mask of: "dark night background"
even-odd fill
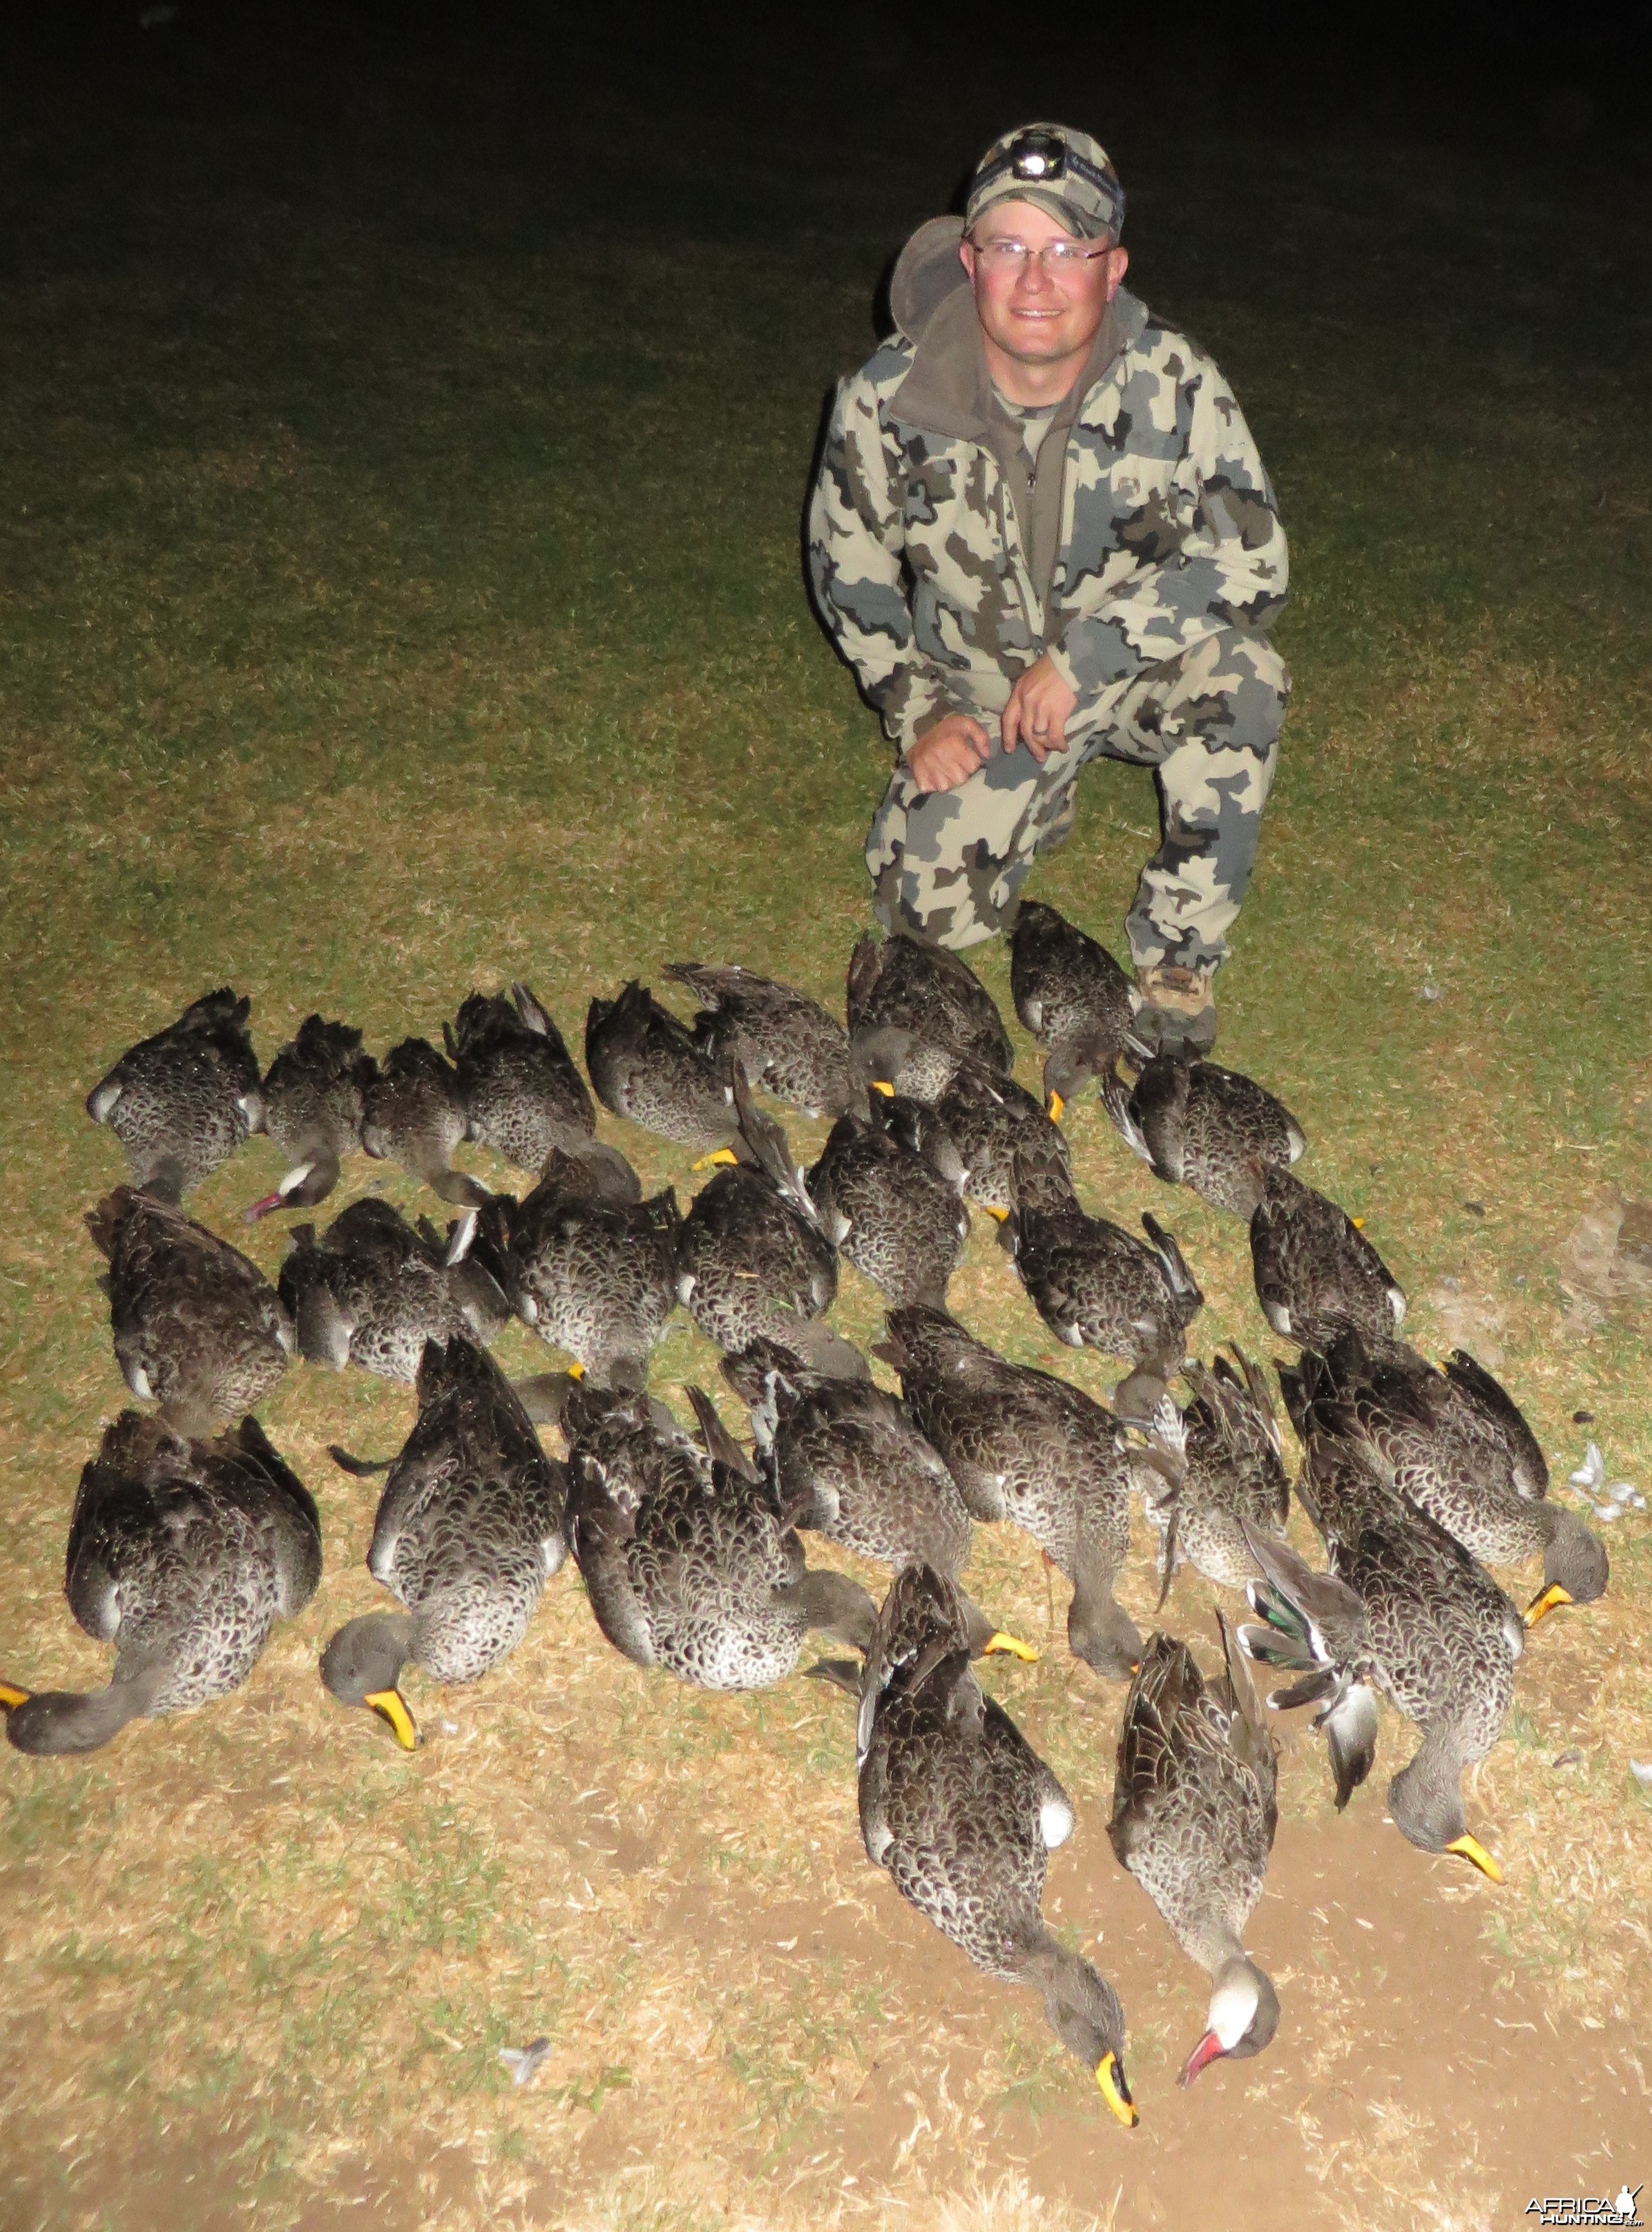
[[[120,1051],[220,983],[245,993],[265,1062],[311,1009],[354,1022],[375,1054],[452,1015],[467,989],[529,982],[575,1044],[590,997],[689,957],[758,967],[842,1009],[845,963],[868,917],[862,844],[891,755],[807,608],[798,535],[823,399],[872,347],[877,276],[1001,129],[1050,114],[1100,136],[1129,191],[1130,285],[1229,376],[1281,496],[1292,576],[1278,640],[1296,682],[1256,875],[1219,984],[1222,1058],[1267,1084],[1302,1122],[1309,1179],[1360,1218],[1413,1301],[1404,1332],[1434,1357],[1460,1342],[1506,1379],[1564,1482],[1588,1437],[1642,1488],[1652,1469],[1644,1307],[1566,1288],[1567,1247],[1603,1189],[1649,1196],[1652,826],[1652,8],[916,7],[38,5],[0,10],[0,1678],[102,1683],[109,1653],[71,1627],[62,1578],[74,1483],[123,1395],[84,1214],[120,1173],[83,1100]],[[620,1662],[565,1567],[506,1670],[418,1710],[440,1739],[408,1758],[315,1678],[326,1635],[378,1597],[363,1560],[376,1494],[327,1454],[397,1448],[412,1416],[401,1386],[295,1366],[263,1415],[322,1508],[327,1573],[237,1695],[66,1763],[1,1749],[0,2220],[203,2231],[525,2227],[935,2222],[977,2176],[1026,2177],[1026,2208],[977,2199],[952,2225],[1074,2232],[1130,2185],[1120,2231],[1206,2221],[1217,2164],[1231,2232],[1333,2221],[1356,2232],[1519,2220],[1526,2195],[1640,2176],[1650,1796],[1624,1765],[1652,1755],[1652,1532],[1624,1515],[1606,1598],[1543,1624],[1473,1808],[1508,1878],[1467,1886],[1384,1825],[1381,1775],[1335,1816],[1317,1740],[1288,1746],[1262,1937],[1292,1972],[1276,2047],[1175,2092],[1206,1995],[1103,1834],[1122,1697],[1070,1661],[1049,1577],[1014,1530],[980,1528],[970,1588],[1044,1655],[989,1676],[1074,1794],[1081,1827],[1052,1865],[1049,1913],[1104,1946],[1128,2015],[1141,2130],[1120,2134],[1028,1995],[970,1972],[867,1864],[855,1823],[853,1713],[821,1682],[718,1699]],[[1172,1223],[1207,1297],[1195,1340],[1272,1355],[1242,1227],[1136,1162],[1091,1098],[1066,1120],[1083,1201]],[[1032,887],[1117,951],[1154,807],[1139,769],[1088,770],[1074,836]],[[979,1219],[951,1299],[982,1340],[1105,1397],[1113,1362],[1057,1345]],[[241,1221],[282,1164],[258,1139],[191,1197],[191,1211],[277,1273],[284,1220]],[[655,1351],[650,1385],[679,1410],[719,1359],[680,1311]],[[671,1144],[604,1117],[649,1191],[699,1184]],[[1184,1572],[1162,1615],[1210,1657],[1215,1599]],[[326,1219],[368,1186],[427,1211],[411,1178],[354,1157]],[[882,1303],[849,1270],[834,1322],[869,1349]],[[1145,1633],[1158,1585],[1141,1538],[1123,1583]],[[544,2034],[554,2051],[519,2093],[498,2055]],[[513,1373],[545,1368],[544,1345],[511,1326],[498,1352]],[[1008,960],[998,944],[970,954],[1008,1015]],[[491,1185],[532,1183],[467,1145]],[[826,1132],[786,1115],[804,1161]]]

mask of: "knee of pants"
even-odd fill
[[[997,755],[957,790],[918,794],[905,774],[897,773],[874,818],[864,855],[875,892],[875,910],[886,925],[931,943],[956,949],[998,934],[1040,843],[1054,832],[1064,799],[1026,755]]]
[[[873,871],[873,910],[876,918],[890,933],[900,932],[926,944],[956,951],[998,936],[1005,927],[1008,911],[1026,870],[1014,864],[1006,871],[967,853],[959,863],[945,867],[897,857]]]
[[[1246,635],[1239,630],[1223,630],[1219,663],[1213,671],[1221,679],[1231,705],[1226,737],[1215,734],[1207,740],[1217,749],[1225,743],[1241,747],[1259,756],[1271,771],[1291,691],[1291,678],[1284,660],[1265,637]]]
[[[1267,637],[1230,627],[1220,631],[1218,640],[1224,645],[1228,659],[1248,669],[1258,685],[1276,693],[1282,708],[1291,695],[1291,680],[1286,663]]]

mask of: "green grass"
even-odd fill
[[[50,29],[0,91],[18,152],[0,232],[0,1673],[85,1682],[105,1655],[70,1629],[59,1589],[68,1508],[80,1466],[120,1401],[82,1210],[120,1173],[85,1090],[126,1044],[229,980],[252,995],[266,1057],[312,1005],[348,1017],[380,1048],[435,1030],[464,990],[524,976],[576,1038],[589,996],[674,958],[739,959],[839,1000],[847,952],[867,916],[860,847],[888,753],[810,616],[797,535],[821,407],[830,382],[868,354],[869,297],[903,236],[1007,119],[1058,97],[1031,59],[932,58],[907,102],[883,26],[791,55],[682,27],[612,35],[513,16],[491,47],[446,24],[186,17],[80,47]],[[1037,2010],[901,1934],[892,1897],[858,1858],[847,1703],[814,1684],[710,1701],[635,1676],[594,1638],[575,1577],[555,1584],[511,1682],[420,1702],[461,1730],[408,1762],[330,1710],[312,1678],[318,1642],[373,1591],[361,1566],[373,1491],[326,1466],[327,1441],[393,1447],[407,1404],[380,1386],[292,1374],[267,1407],[322,1501],[329,1567],[316,1605],[272,1650],[244,1697],[186,1723],[135,1730],[93,1765],[0,1762],[0,1851],[21,1920],[0,1955],[16,2056],[34,2082],[0,2094],[24,2222],[95,2223],[102,2181],[204,2225],[252,2198],[272,2225],[328,2222],[350,2195],[381,2222],[663,2223],[961,2190],[1044,2118],[1095,2118],[1082,2073],[1054,2051]],[[1296,693],[1255,886],[1223,981],[1224,1053],[1276,1087],[1304,1121],[1314,1180],[1363,1216],[1437,1345],[1454,1295],[1484,1312],[1548,1449],[1581,1454],[1577,1407],[1617,1473],[1652,1474],[1644,1316],[1616,1313],[1587,1340],[1568,1330],[1556,1250],[1604,1184],[1652,1193],[1652,1055],[1648,1055],[1651,444],[1640,400],[1651,338],[1649,231],[1621,174],[1633,151],[1547,150],[1539,171],[1514,134],[1399,140],[1285,89],[1206,129],[1222,75],[1195,58],[1177,106],[1141,92],[1181,56],[1074,45],[1057,103],[1113,146],[1132,194],[1133,285],[1207,345],[1233,380],[1279,488],[1294,562],[1281,632]],[[1612,1539],[1614,1590],[1535,1638],[1486,1811],[1522,1879],[1497,1912],[1511,1976],[1551,1978],[1559,2019],[1646,1982],[1647,1802],[1621,1763],[1652,1752],[1642,1656],[1652,1553],[1641,1520]],[[1204,1332],[1265,1348],[1240,1235],[1198,1202],[1166,1204],[1087,1108],[1072,1123],[1081,1179],[1116,1214],[1152,1204],[1174,1225],[1210,1294]],[[1152,794],[1138,772],[1087,776],[1078,833],[1035,886],[1118,948]],[[1117,1703],[1066,1664],[991,1675],[1081,1805],[1081,1838],[1102,1834]],[[1057,1352],[979,1234],[957,1290],[960,1310],[1008,1354],[1111,1377]],[[1167,1996],[1136,2004],[1151,2122],[1198,1995],[1163,1940]],[[1005,1613],[1044,1635],[1044,1593],[1015,1543],[982,1542],[974,1572]],[[220,1229],[268,1181],[263,1144],[202,1190],[197,1210]],[[1395,2219],[1356,2149],[1333,2186],[1350,2223]],[[1287,1810],[1326,1818],[1321,1762],[1306,1747],[1286,1762]],[[655,1382],[680,1390],[710,1352],[680,1322]],[[517,2093],[499,2046],[554,2035],[545,2072]],[[661,1143],[622,1136],[650,1182],[689,1182]],[[609,1854],[573,1801],[589,1785],[624,1828]],[[658,2186],[625,2184],[626,2147],[681,2170]],[[851,1277],[839,1316],[869,1338],[876,1300]],[[1180,1583],[1167,1615],[1209,1629],[1208,1595]],[[764,1950],[831,1924],[810,1962]],[[1001,953],[977,957],[1007,1009]]]

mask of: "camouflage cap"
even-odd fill
[[[1089,135],[1056,123],[1033,123],[1002,135],[982,155],[971,178],[966,206],[965,229],[972,227],[985,210],[998,200],[1011,198],[1031,201],[1083,238],[1118,236],[1127,207],[1124,191],[1105,149]]]

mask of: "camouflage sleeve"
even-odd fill
[[[892,477],[892,460],[880,419],[878,386],[864,372],[841,383],[829,419],[809,511],[809,564],[816,609],[839,651],[855,673],[864,698],[881,716],[886,733],[904,749],[950,705],[940,672],[916,650],[905,568],[903,520]]]
[[[1193,368],[1193,390],[1187,440],[1174,472],[1169,503],[1132,522],[1119,539],[1135,554],[1135,566],[1117,580],[1096,577],[1093,607],[1070,622],[1050,656],[1082,703],[1111,685],[1194,646],[1220,629],[1235,626],[1259,633],[1271,627],[1284,607],[1288,578],[1287,547],[1275,494],[1237,401],[1214,364],[1201,357]]]

